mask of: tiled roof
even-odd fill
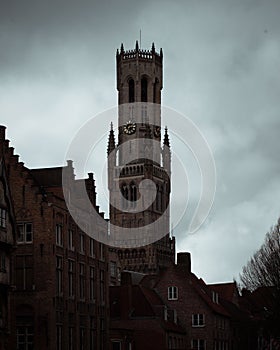
[[[30,169],[30,172],[33,177],[39,186],[51,187],[56,186],[62,186],[62,171],[63,167],[55,167],[53,168],[46,168]]]
[[[208,284],[209,287],[220,295],[225,299],[232,302],[235,296],[236,288],[236,284],[233,282],[228,282],[228,283],[210,284]]]
[[[212,297],[212,291],[210,287],[200,278],[199,280],[195,274],[191,273],[191,282],[193,286],[199,295],[214,312],[222,315],[228,317],[230,316],[226,309],[220,304],[217,302],[213,302]]]

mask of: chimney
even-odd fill
[[[191,254],[187,252],[180,252],[182,253],[177,253],[177,266],[188,273],[191,273]]]
[[[4,141],[5,139],[5,133],[6,127],[1,125],[0,126],[0,141]]]

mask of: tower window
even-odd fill
[[[129,198],[129,193],[128,186],[125,184],[123,184],[121,189],[122,197],[122,208],[125,209],[127,208],[127,201]]]
[[[159,103],[159,101],[157,101],[158,89],[159,81],[156,77],[155,82],[153,86],[153,103]]]
[[[132,202],[136,202],[137,200],[137,188],[135,184],[133,183],[131,183],[130,186],[130,199]]]
[[[141,80],[141,102],[147,102],[147,93],[148,83],[146,78],[144,76]]]
[[[133,103],[135,100],[135,84],[133,79],[130,79],[128,83],[129,87],[129,103]]]

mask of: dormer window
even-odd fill
[[[219,297],[217,292],[213,291],[212,292],[212,301],[217,304],[219,303]]]
[[[177,300],[178,298],[178,288],[175,286],[171,286],[169,287],[168,288],[168,300]]]

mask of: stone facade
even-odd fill
[[[117,253],[122,270],[126,269],[140,272],[153,273],[164,267],[168,266],[174,260],[175,248],[175,239],[170,237],[170,213],[169,204],[170,196],[171,156],[167,129],[163,139],[163,148],[161,144],[162,139],[161,124],[161,92],[163,84],[162,64],[163,60],[162,50],[158,54],[153,44],[151,50],[140,50],[137,42],[134,50],[125,51],[122,45],[116,56],[117,68],[117,85],[119,106],[118,125],[118,142],[116,146],[114,131],[112,126],[109,136],[108,149],[108,186],[110,194],[110,222],[115,230],[123,233],[124,239],[119,246]],[[155,188],[144,189],[141,187],[145,180],[150,180]],[[154,191],[154,198],[145,207],[145,195],[150,194]]]

